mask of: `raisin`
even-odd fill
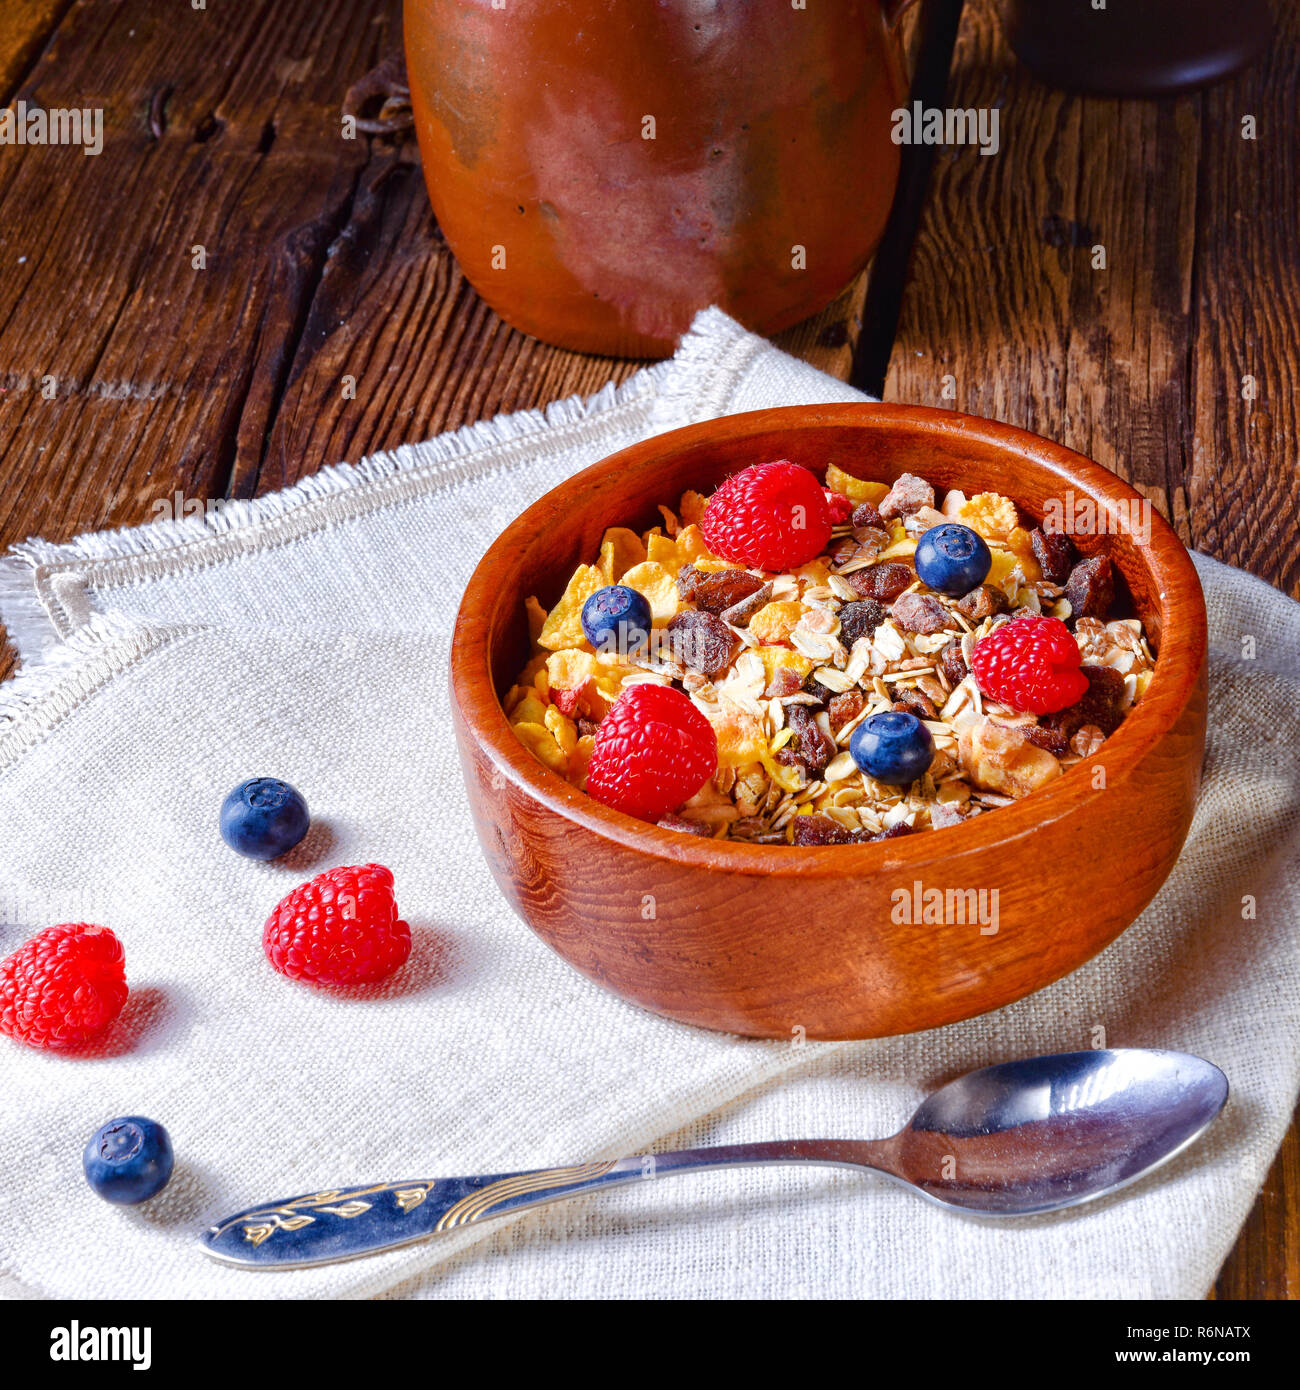
[[[669,621],[666,632],[669,649],[676,660],[712,679],[728,667],[739,644],[737,638],[717,616],[705,611],[687,611],[678,614]]]
[[[891,614],[900,627],[908,631],[921,634],[931,634],[956,625],[949,612],[934,596],[917,593],[903,594],[891,607]]]
[[[854,590],[864,598],[887,602],[892,602],[915,581],[915,574],[908,565],[891,562],[872,566],[855,572],[844,577]]]
[[[765,581],[742,569],[729,569],[710,573],[697,571],[683,582],[684,571],[691,566],[679,571],[678,582],[679,591],[699,608],[714,614],[719,614],[762,589]]]
[[[957,611],[971,621],[978,622],[1004,611],[1008,606],[1007,600],[1001,590],[986,584],[982,584],[957,601]]]
[[[865,636],[870,639],[879,625],[884,622],[887,614],[883,605],[874,599],[846,602],[839,610],[841,629],[840,639],[845,648],[851,648],[858,639]]]
[[[1073,567],[1066,582],[1066,597],[1070,603],[1073,618],[1088,617],[1105,618],[1114,599],[1114,579],[1110,560],[1104,556],[1096,556],[1081,561]]]
[[[1113,668],[1105,666],[1082,665],[1079,670],[1088,680],[1089,686],[1083,697],[1074,705],[1064,710],[1043,717],[1043,726],[1058,732],[1068,739],[1085,724],[1095,724],[1107,735],[1113,733],[1124,717],[1118,705],[1124,691],[1124,676]]]
[[[955,688],[968,675],[968,668],[962,652],[962,643],[960,638],[952,638],[939,654],[938,665],[951,686]]]
[[[894,711],[912,714],[923,720],[936,720],[939,714],[932,701],[922,691],[911,689],[899,694],[892,707]]]
[[[1046,533],[1037,527],[1030,534],[1032,548],[1046,581],[1062,586],[1067,580],[1077,558],[1075,547],[1068,536],[1059,532]]]
[[[865,694],[857,690],[851,690],[832,696],[828,706],[829,720],[832,731],[836,734],[865,708],[868,702]]]
[[[683,600],[692,601],[696,587],[707,577],[707,572],[699,570],[693,564],[686,564],[681,567],[676,577],[676,585]]]
[[[925,507],[933,507],[935,500],[934,489],[923,479],[909,473],[903,473],[894,483],[889,492],[879,505],[878,511],[883,520],[909,515]]]
[[[599,730],[599,721],[594,721],[584,717],[579,717],[577,721],[577,728],[579,736],[584,736],[593,735]]]
[[[707,825],[670,813],[659,820],[656,824],[660,827],[687,834],[704,837],[711,837],[712,832]]]
[[[861,833],[847,830],[830,817],[814,814],[795,816],[792,822],[793,844],[800,846],[813,846],[858,843],[864,838]]]
[[[786,708],[785,714],[787,723],[794,731],[795,737],[781,752],[791,749],[801,764],[811,773],[823,770],[835,755],[837,750],[833,740],[825,734],[816,720],[810,707],[802,705],[791,705]]]
[[[818,702],[818,707],[825,707],[836,692],[832,691],[817,680],[815,674],[810,674],[801,687],[803,691],[814,696]]]
[[[747,626],[750,618],[770,601],[772,592],[772,583],[763,583],[757,590],[723,610],[720,615],[723,621],[733,626],[740,627]]]
[[[1023,727],[1022,731],[1029,742],[1059,758],[1065,755],[1068,750],[1068,739],[1059,729],[1034,725]]]
[[[900,837],[914,833],[914,827],[904,822],[900,822],[880,833],[869,837],[871,843]]]
[[[863,501],[856,506],[851,517],[851,524],[855,529],[867,527],[879,530],[886,530],[883,518],[875,505],[868,501]]]

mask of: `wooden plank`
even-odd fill
[[[1193,543],[1218,557],[1258,573],[1293,595],[1300,595],[1300,547],[1297,543],[1298,462],[1300,451],[1300,224],[1300,10],[1285,4],[1275,8],[1280,32],[1260,63],[1239,78],[1205,93],[1199,194],[1191,370],[1193,413],[1185,436],[1188,519]],[[1218,1299],[1300,1298],[1300,1114],[1299,1110],[1255,1207],[1215,1285]],[[1242,116],[1257,116],[1256,140],[1242,139]],[[1254,375],[1258,394],[1253,402],[1242,397],[1241,378]]]
[[[331,241],[347,217],[356,181],[369,156],[367,142],[341,139],[337,105],[350,82],[372,65],[397,30],[397,0],[373,11],[331,0],[318,6],[214,6],[202,12],[163,6],[80,6],[66,14],[54,42],[24,80],[21,92],[47,106],[104,106],[106,144],[97,158],[75,147],[10,147],[4,154],[15,166],[0,192],[0,446],[6,486],[0,492],[0,541],[38,532],[56,538],[90,527],[141,521],[177,487],[195,496],[219,495],[240,453],[260,452],[287,364]],[[193,246],[206,247],[206,269],[192,266]],[[150,108],[161,118],[159,135],[150,129]]]
[[[1234,1249],[1220,1271],[1211,1296],[1218,1300],[1300,1299],[1300,1128],[1294,1120]]]
[[[0,106],[7,104],[12,93],[38,56],[48,43],[73,0],[8,0],[0,11]]]
[[[987,157],[972,145],[942,151],[914,251],[885,392],[886,398],[949,407],[1014,423],[1057,439],[1104,463],[1139,486],[1167,515],[1183,513],[1181,452],[1186,414],[1186,363],[1200,129],[1197,96],[1159,104],[1082,99],[1045,88],[1017,66],[1002,37],[991,0],[969,0],[958,39],[948,105],[999,110],[999,150]],[[1105,248],[1105,269],[1093,269],[1095,245]]]
[[[1193,409],[1184,438],[1190,531],[1197,546],[1261,575],[1300,597],[1300,546],[1295,543],[1297,505],[1300,501],[1300,190],[1300,7],[1276,6],[1279,32],[1258,65],[1235,80],[1205,93],[1196,239],[1197,250],[1190,377]],[[1255,117],[1255,139],[1243,139],[1243,117]],[[1245,399],[1241,381],[1252,376],[1257,398]]]
[[[1285,38],[1256,70],[1207,93],[1152,103],[1085,99],[1049,90],[1018,68],[1003,40],[991,0],[967,0],[952,68],[948,105],[999,107],[1001,148],[996,157],[957,147],[940,155],[913,253],[885,389],[886,398],[947,406],[1008,421],[1060,440],[1130,478],[1175,523],[1184,539],[1296,592],[1295,458],[1300,255],[1296,246],[1297,14],[1289,11]],[[1293,1124],[1259,1204],[1217,1282],[1219,1298],[1295,1296],[1300,1219],[1300,1140]],[[1254,147],[1240,140],[1239,116],[1257,112],[1264,130]],[[1261,397],[1252,405],[1240,400],[1240,376],[1257,373]],[[1093,267],[1093,246],[1105,247],[1105,270]]]

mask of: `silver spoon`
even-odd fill
[[[332,1263],[396,1248],[487,1219],[603,1188],[673,1174],[735,1166],[805,1163],[866,1168],[894,1177],[937,1203],[982,1216],[1016,1216],[1050,1212],[1100,1197],[1137,1180],[1191,1144],[1219,1114],[1228,1097],[1228,1082],[1219,1068],[1193,1055],[1164,1050],[1122,1049],[1054,1054],[972,1071],[929,1096],[901,1132],[885,1140],[792,1140],[678,1151],[549,1169],[467,1178],[422,1179],[318,1192],[250,1208],[211,1226],[200,1238],[207,1254],[225,1263],[254,1268],[297,1268]]]

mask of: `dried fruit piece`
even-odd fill
[[[1044,726],[1060,731],[1067,739],[1085,724],[1092,724],[1100,727],[1104,734],[1112,734],[1122,721],[1123,713],[1120,703],[1124,694],[1124,676],[1118,671],[1110,666],[1082,665],[1079,672],[1087,682],[1087,689],[1076,703],[1060,711],[1049,714],[1042,722]]]
[[[802,688],[805,693],[814,697],[818,708],[827,706],[834,695],[841,692],[834,691],[820,682],[814,672],[809,675],[804,682]]]
[[[876,506],[868,501],[862,501],[856,506],[851,515],[851,524],[855,529],[868,528],[880,531],[887,531],[884,520]]]
[[[722,611],[719,616],[731,626],[740,627],[746,626],[754,615],[770,602],[773,590],[772,583],[762,583],[760,588]]]
[[[852,588],[864,598],[890,603],[915,582],[915,574],[909,566],[901,563],[886,562],[843,576]]]
[[[868,599],[844,603],[839,610],[841,629],[840,639],[843,645],[850,650],[856,641],[863,637],[870,639],[879,625],[885,621],[887,614],[885,607],[876,600]]]
[[[923,720],[937,720],[938,712],[933,702],[920,689],[909,689],[904,691],[900,691],[892,706],[893,711],[912,714]]]
[[[1071,606],[1071,616],[1076,619],[1083,617],[1105,618],[1114,598],[1114,580],[1111,562],[1106,556],[1095,556],[1078,562],[1071,571],[1066,582],[1066,597]]]
[[[946,644],[939,654],[938,663],[940,669],[952,687],[956,687],[968,675],[968,668],[963,654],[961,638],[954,638]]]
[[[851,690],[832,696],[828,703],[829,720],[832,732],[837,735],[841,729],[859,715],[868,703],[866,695],[861,690]]]
[[[723,672],[731,662],[739,643],[736,637],[718,617],[711,613],[702,611],[688,611],[677,614],[669,622],[665,630],[668,649],[676,660],[686,666],[711,678]]]
[[[1046,581],[1059,585],[1065,584],[1076,561],[1077,553],[1070,537],[1062,532],[1047,532],[1035,527],[1030,533],[1032,548]]]
[[[781,699],[797,693],[803,688],[803,679],[798,670],[791,667],[782,666],[775,670],[764,692],[766,698]]]
[[[787,642],[806,610],[802,603],[795,601],[770,602],[750,617],[748,626],[751,634],[760,642],[766,644],[779,644]]]
[[[835,845],[865,842],[867,838],[863,831],[850,831],[828,816],[810,814],[795,816],[792,822],[792,844],[799,846]]]
[[[901,821],[877,834],[868,836],[869,842],[879,842],[909,835],[914,832],[914,827],[906,822]]]
[[[676,578],[677,587],[683,598],[695,604],[697,608],[717,614],[747,598],[764,587],[765,580],[742,569],[726,569],[712,572],[699,570],[693,565],[685,565],[679,571]]]
[[[1065,755],[1069,748],[1069,742],[1065,735],[1057,729],[1039,725],[1023,726],[1023,731],[1027,739],[1036,746],[1059,758]]]
[[[668,813],[659,819],[656,823],[660,828],[669,829],[682,833],[706,838],[711,837],[712,832],[708,826],[698,821],[688,819],[672,813]]]
[[[1001,590],[987,584],[983,584],[962,597],[956,605],[958,611],[969,620],[976,623],[1004,611],[1008,605],[1006,597]]]
[[[1019,799],[1039,789],[1061,774],[1060,764],[1053,755],[1032,743],[1022,728],[999,725],[989,718],[981,718],[964,728],[959,738],[959,758],[967,776],[977,787]]]
[[[904,594],[895,601],[890,611],[892,616],[899,626],[907,631],[920,634],[931,634],[955,626],[954,620],[947,609],[933,596],[914,592]]]
[[[830,463],[827,468],[825,478],[826,486],[846,496],[855,503],[866,501],[876,504],[886,495],[889,489],[887,484],[859,479],[841,469],[834,463]]]
[[[834,741],[821,729],[810,707],[796,704],[786,707],[786,720],[789,727],[794,730],[795,737],[776,754],[777,760],[788,765],[799,763],[810,773],[819,772],[826,767],[837,751]]]
[[[878,509],[880,517],[886,521],[911,514],[924,507],[933,507],[935,500],[934,489],[923,479],[909,473],[903,473],[893,484],[888,493],[881,502]]]

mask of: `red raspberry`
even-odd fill
[[[698,791],[717,768],[717,741],[712,725],[684,694],[671,687],[644,682],[627,688],[604,718],[596,734],[585,788],[596,800],[641,819],[655,821],[675,810]]]
[[[824,549],[831,535],[831,514],[824,491],[811,471],[786,460],[751,466],[728,478],[710,498],[701,525],[706,544],[713,555],[769,571],[791,569],[810,561]]]
[[[274,910],[264,928],[263,947],[272,967],[286,976],[318,986],[333,986],[372,982],[388,976],[407,960],[411,947],[410,926],[397,918],[392,872],[382,865],[372,863],[363,866],[341,867],[322,873],[289,893]]]
[[[853,501],[843,494],[828,488],[823,490],[826,500],[832,525],[840,525],[850,520],[855,507]]]
[[[57,925],[41,931],[0,962],[0,1031],[32,1047],[56,1050],[74,1047],[97,1035],[119,1015],[128,996],[123,949],[113,932],[105,927],[78,923]]]
[[[970,665],[980,689],[993,699],[1017,711],[1044,714],[1059,711],[1077,703],[1088,689],[1088,680],[1079,670],[1081,657],[1077,643],[1063,622],[1057,618],[1026,615],[996,628],[974,646]]]

